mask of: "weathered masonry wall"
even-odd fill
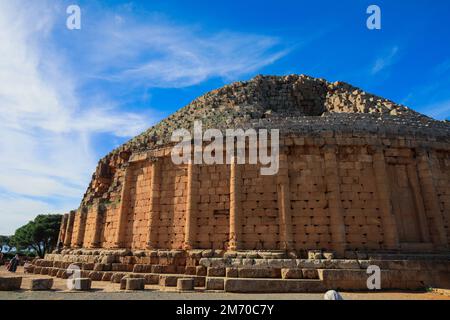
[[[170,156],[170,148],[132,155],[127,164],[117,169],[113,182],[121,192],[111,192],[109,199],[98,199],[94,203],[64,216],[60,233],[60,241],[65,247],[155,249],[292,250],[330,249],[341,255],[346,250],[381,251],[385,250],[427,252],[448,250],[450,242],[450,151],[446,145],[401,137],[381,140],[377,138],[334,138],[293,136],[284,138],[281,144],[280,167],[278,174],[273,176],[261,176],[259,165],[244,164],[216,165],[173,165]]]

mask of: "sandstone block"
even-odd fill
[[[77,291],[89,291],[91,288],[92,281],[88,278],[73,278],[75,279],[71,279],[72,286],[72,290]]]
[[[185,270],[185,274],[188,275],[196,275],[196,267],[190,266],[188,267],[186,267]]]
[[[112,255],[106,255],[108,256],[103,256],[101,262],[103,264],[110,264],[116,262],[116,256]]]
[[[53,284],[53,279],[51,278],[44,278],[42,279],[31,279],[31,288],[30,286],[31,291],[42,291],[49,290],[52,288]]]
[[[178,278],[177,281],[177,289],[180,291],[190,291],[194,290],[194,279],[192,278]]]
[[[312,268],[317,269],[324,268],[325,266],[325,264],[323,260],[319,260],[301,259],[297,259],[296,262],[297,265],[295,266],[298,268]]]
[[[104,281],[111,281],[111,279],[113,275],[113,273],[111,272],[103,272],[103,275],[101,280]]]
[[[206,267],[202,266],[197,266],[196,269],[196,275],[199,276],[205,276],[207,275],[207,271]]]
[[[33,273],[35,266],[31,264],[27,264],[29,265],[25,265],[24,268],[24,273]]]
[[[308,259],[312,260],[317,259],[322,259],[323,257],[323,255],[321,251],[319,250],[309,250],[308,253]]]
[[[0,291],[13,291],[20,290],[20,289],[22,282],[22,277],[0,277]]]
[[[145,288],[145,278],[127,278],[126,281],[126,290],[144,290]]]
[[[159,285],[165,287],[176,287],[177,285],[177,281],[179,277],[175,276],[163,275],[161,275],[159,279]]]
[[[113,273],[110,280],[113,283],[120,283],[121,279],[127,274],[123,273],[118,272],[120,273],[115,272],[117,273]]]
[[[128,264],[118,263],[112,263],[112,271],[120,271],[127,272],[129,269]]]
[[[238,277],[241,278],[277,278],[281,276],[281,269],[265,268],[238,268]]]
[[[155,285],[159,284],[160,275],[156,274],[145,274],[144,276],[146,283],[147,284],[151,285]]]
[[[101,281],[103,277],[103,272],[95,271],[90,271],[88,275],[88,279],[89,278],[93,281]]]
[[[318,269],[302,269],[302,274],[304,279],[319,279]]]
[[[225,277],[226,273],[226,269],[223,267],[211,267],[207,268],[207,276],[210,277]]]
[[[262,293],[266,292],[279,293],[324,292],[325,288],[322,282],[317,280],[307,280],[301,279],[297,280],[293,279],[288,280],[286,279],[254,279],[226,278],[224,288],[225,292],[248,293]]]
[[[284,268],[282,270],[281,268],[281,273],[282,279],[302,279],[303,277],[302,269]]]
[[[333,252],[323,252],[323,256],[325,260],[326,259],[329,260],[334,259],[335,255]]]
[[[230,267],[226,268],[226,277],[229,278],[237,278],[238,276],[238,268],[233,267]]]
[[[224,278],[219,278],[207,277],[205,287],[206,285],[206,290],[224,290]]]

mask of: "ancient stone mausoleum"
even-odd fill
[[[390,101],[371,95],[344,83],[332,83],[304,76],[270,77],[259,76],[249,82],[235,83],[204,95],[160,123],[103,158],[100,162],[79,209],[64,216],[60,240],[66,248],[190,249],[256,250],[287,250],[301,251],[316,249],[331,250],[341,255],[347,250],[414,252],[428,252],[447,251],[450,243],[450,124],[436,121]],[[172,163],[170,135],[175,128],[191,129],[194,120],[201,120],[206,128],[280,128],[280,170],[276,176],[261,176],[258,165],[176,165]]]
[[[413,254],[445,254],[447,263],[443,268],[447,273],[450,239],[450,123],[432,119],[414,111],[341,82],[332,83],[302,75],[281,76],[259,76],[247,82],[237,82],[206,94],[101,159],[78,210],[64,215],[60,233],[60,242],[64,255],[82,248],[86,251],[124,249],[134,253],[171,251],[182,252],[209,250],[207,257],[223,257],[230,252],[280,252],[290,259],[312,257],[308,252],[327,252],[334,258],[356,259],[355,253],[408,255]],[[279,172],[275,175],[261,176],[259,164],[197,164],[175,165],[171,158],[171,133],[178,128],[191,129],[195,120],[201,120],[204,128],[280,129]],[[199,258],[191,266],[199,266]]]

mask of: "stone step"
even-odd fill
[[[255,279],[233,278],[226,278],[224,281],[224,292],[241,293],[265,293],[269,292],[274,293],[321,293],[326,291],[326,288],[321,280],[294,279]]]

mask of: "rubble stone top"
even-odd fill
[[[233,83],[207,93],[121,146],[118,150],[145,151],[169,142],[173,131],[180,128],[191,129],[195,120],[201,120],[204,129],[213,128],[221,129],[232,128],[277,128],[281,133],[296,132],[311,132],[324,129],[347,130],[357,128],[371,132],[386,131],[407,131],[420,132],[424,130],[427,135],[449,136],[450,124],[430,118],[407,107],[369,93],[343,82],[329,82],[325,80],[302,75],[274,76],[265,76],[259,75],[249,81]]]

